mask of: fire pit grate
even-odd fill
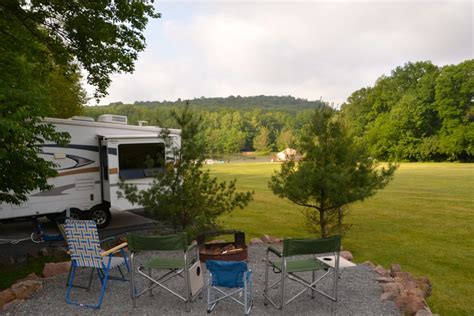
[[[215,231],[203,233],[197,237],[197,241],[199,248],[200,261],[204,262],[207,260],[238,261],[246,260],[248,258],[247,247],[245,243],[245,233],[241,231],[231,230],[221,230],[219,231]],[[211,237],[221,236],[224,235],[234,235],[234,242],[205,242]]]

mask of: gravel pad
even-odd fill
[[[50,278],[43,282],[44,289],[10,311],[10,313],[17,315],[101,314],[106,315],[126,315],[130,314],[145,315],[207,315],[206,302],[206,293],[204,289],[202,299],[197,298],[191,305],[191,312],[187,314],[185,305],[180,299],[157,287],[153,291],[153,297],[147,293],[137,299],[137,308],[133,309],[130,294],[130,283],[111,280],[108,285],[101,309],[95,310],[70,305],[65,303],[66,283],[66,275]],[[284,308],[284,314],[291,315],[400,315],[392,301],[380,301],[381,288],[376,280],[377,275],[367,267],[363,265],[343,269],[338,285],[338,301],[334,302],[315,292],[315,298],[311,299],[309,290]],[[265,265],[264,261],[266,245],[251,245],[249,249],[250,266],[253,272],[254,294],[254,303],[251,314],[258,315],[273,315],[281,313],[270,305],[264,306],[263,294]],[[99,294],[101,284],[95,275],[90,291],[74,288],[72,298],[85,303],[95,303]],[[243,315],[243,307],[228,299],[218,303],[212,314],[217,315]],[[167,282],[170,287],[180,293],[184,292],[184,282],[182,278],[177,277]],[[287,289],[287,299],[292,294],[303,288],[300,284],[287,280],[285,285]],[[79,270],[76,279],[76,283],[87,284],[89,270]],[[327,285],[332,285],[330,275],[319,283],[319,288],[328,289]],[[136,278],[139,290],[149,282],[137,274]],[[149,257],[154,253],[144,253],[136,256],[137,263]],[[278,289],[269,292],[276,302],[279,298]],[[273,273],[270,269],[270,283],[281,275]],[[306,277],[308,273],[300,275]],[[115,270],[112,274],[117,275]]]

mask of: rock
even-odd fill
[[[250,244],[263,244],[263,241],[259,238],[252,238],[250,242]]]
[[[11,301],[13,301],[16,297],[14,292],[10,289],[7,289],[0,292],[0,308],[4,305]]]
[[[364,265],[365,265],[372,269],[375,269],[376,266],[370,261],[366,261],[361,264]]]
[[[390,267],[390,274],[393,278],[395,275],[395,273],[403,271],[401,269],[401,268],[400,264],[392,264]]]
[[[412,276],[407,272],[395,272],[393,276],[395,278],[397,278],[409,280],[414,280]]]
[[[407,292],[406,294],[399,297],[395,299],[395,303],[396,305],[400,310],[401,314],[406,315],[415,315],[419,310],[424,309],[426,305],[425,304],[424,300],[417,295],[411,292]]]
[[[378,266],[374,268],[375,273],[376,272],[380,275],[384,277],[389,277],[390,275],[389,273],[383,266],[379,265]]]
[[[67,261],[66,262],[50,263],[46,263],[42,272],[43,277],[48,278],[56,275],[68,273],[70,268],[70,263],[71,262]]]
[[[423,277],[416,279],[417,287],[422,291],[424,299],[425,298],[431,296],[432,292],[432,287],[431,283],[428,278],[424,277]]]
[[[380,300],[383,301],[388,300],[392,300],[396,298],[397,297],[394,293],[390,292],[384,292],[386,293],[382,293],[381,296]]]
[[[428,307],[423,308],[425,309],[421,309],[416,312],[415,316],[431,316],[433,315],[431,311]]]
[[[342,251],[340,251],[340,257],[341,257],[349,261],[352,261],[353,260],[353,256],[351,252],[346,250]]]
[[[260,238],[264,243],[271,244],[279,243],[281,240],[279,238],[265,234]]]
[[[391,277],[378,277],[376,280],[382,283],[385,283],[394,282],[394,279]]]
[[[31,273],[29,274],[25,277],[14,282],[17,283],[28,280],[40,280],[40,277],[38,276],[34,273]]]
[[[49,254],[48,250],[46,249],[48,248],[42,248],[38,251],[38,255],[41,256],[48,256]]]
[[[4,307],[0,307],[0,310],[5,311],[6,311],[10,310],[14,308],[20,304],[24,302],[24,299],[16,299],[12,301],[2,306]]]
[[[14,292],[16,299],[23,299],[42,289],[42,282],[37,280],[28,280],[20,282],[19,282],[12,285],[11,290]]]
[[[383,292],[386,293],[390,293],[392,294],[391,297],[394,298],[400,295],[400,288],[398,284],[391,282],[393,283],[386,283],[382,284]]]

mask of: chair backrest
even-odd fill
[[[283,255],[284,257],[300,255],[315,254],[325,253],[332,252],[336,252],[340,251],[341,241],[341,237],[337,235],[331,237],[316,239],[303,239],[285,238],[283,241]]]
[[[127,234],[127,239],[128,247],[130,251],[140,251],[144,250],[155,251],[186,251],[188,246],[187,241],[187,237],[186,233],[180,233],[176,234],[159,236],[145,236],[133,234]]]
[[[212,276],[212,285],[230,288],[240,287],[244,287],[244,273],[249,270],[246,261],[228,261],[210,260],[206,260],[206,268],[211,272]]]
[[[101,254],[100,256],[101,251],[96,222],[92,220],[76,220],[66,219],[64,226],[67,238],[66,239],[72,260],[79,266],[84,267],[89,267],[102,268],[102,264],[103,260]]]

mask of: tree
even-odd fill
[[[294,145],[294,136],[291,130],[282,130],[279,136],[278,137],[277,142],[278,146],[278,150],[283,150],[287,148],[292,148]]]
[[[446,154],[449,160],[460,160],[465,161],[474,160],[474,120],[471,115],[474,111],[474,60],[469,60],[457,65],[447,66],[443,68],[436,80],[435,95],[436,108],[442,121],[439,135],[441,151]]]
[[[262,152],[268,152],[270,149],[269,136],[270,134],[268,128],[264,127],[260,127],[258,134],[255,137],[253,142],[253,146],[257,151]]]
[[[81,76],[79,70],[74,66],[66,68],[64,67],[57,67],[53,69],[49,76],[49,87],[48,91],[50,102],[52,108],[47,115],[59,118],[69,118],[75,115],[81,114],[83,106],[87,103],[86,93],[80,84]]]
[[[138,53],[145,48],[143,33],[149,17],[158,17],[149,1],[47,1],[6,0],[0,2],[0,182],[0,202],[19,204],[27,199],[27,192],[37,188],[42,190],[49,189],[47,178],[55,175],[53,164],[37,157],[41,150],[38,145],[48,142],[56,142],[62,144],[68,141],[68,135],[56,133],[53,126],[43,123],[41,117],[58,114],[64,116],[77,113],[83,99],[82,90],[79,86],[79,68],[86,70],[88,83],[96,87],[95,97],[103,96],[110,83],[110,75],[115,72],[131,72]],[[58,104],[63,101],[68,104]]]
[[[195,116],[187,107],[180,113],[174,113],[177,124],[181,130],[182,143],[181,148],[174,148],[172,141],[165,130],[162,136],[166,142],[166,146],[174,157],[175,164],[168,162],[162,172],[157,173],[152,185],[149,189],[141,191],[134,185],[121,183],[120,187],[123,191],[123,195],[132,203],[143,205],[145,209],[157,215],[158,219],[168,224],[176,231],[187,231],[190,235],[194,236],[199,232],[216,226],[217,217],[225,213],[230,212],[236,208],[243,208],[251,201],[253,192],[236,192],[236,179],[229,182],[218,182],[216,177],[211,177],[209,170],[202,170],[206,144],[200,136],[202,131],[201,118]]]
[[[269,186],[275,194],[282,198],[286,198],[297,205],[304,207],[307,225],[310,231],[320,233],[322,237],[343,230],[342,219],[345,207],[351,203],[371,196],[389,182],[397,167],[391,164],[386,168],[380,168],[374,160],[369,156],[366,148],[357,144],[348,132],[341,120],[335,116],[335,111],[327,107],[315,110],[309,125],[305,126],[297,142],[297,150],[304,156],[300,162],[290,161],[283,163],[280,171],[275,173],[269,182]]]

